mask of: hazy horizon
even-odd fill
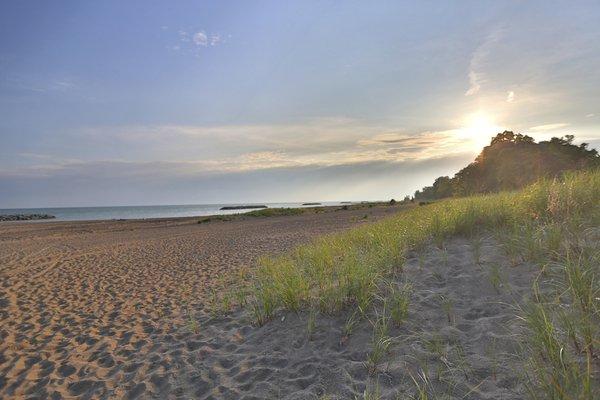
[[[352,201],[340,200],[332,201],[310,200],[300,200],[302,201],[286,202],[261,202],[212,203],[199,203],[195,204],[191,203],[181,204],[145,204],[125,205],[121,204],[111,205],[70,206],[40,207],[0,208],[0,210],[31,210],[54,209],[96,208],[115,208],[158,207],[182,207],[205,206],[216,206],[239,205],[277,205],[282,204],[299,205],[303,205],[303,203],[321,203],[321,205],[340,205],[346,202],[353,203],[357,203],[362,201]],[[362,200],[365,202],[384,202],[392,200],[376,199],[374,200]],[[318,205],[316,204],[312,204],[309,206]]]
[[[108,1],[99,3],[41,2],[4,3],[0,7],[0,208],[85,207],[321,201],[349,201],[399,199],[432,182],[436,176],[452,175],[470,162],[493,135],[506,129],[527,134],[538,140],[569,134],[597,149],[600,143],[600,3],[592,1],[562,2],[545,1],[415,2],[340,3],[336,2],[276,2],[242,3],[184,1],[171,4]]]

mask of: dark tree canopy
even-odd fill
[[[583,143],[578,146],[573,144],[574,136],[570,135],[536,143],[532,137],[507,131],[503,131],[493,138],[489,146],[485,147],[472,163],[455,174],[454,178],[440,177],[436,179],[432,186],[428,186],[419,191],[415,192],[415,199],[424,199],[431,200],[454,196],[462,196],[479,193],[484,193],[518,189],[543,177],[555,177],[569,170],[577,170],[600,167],[600,157],[596,149],[588,149],[588,143]]]

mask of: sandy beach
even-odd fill
[[[275,217],[238,217],[228,221],[213,220],[198,224],[198,218],[134,221],[12,223],[0,224],[0,398],[53,399],[362,399],[409,399],[423,391],[443,394],[450,399],[523,399],[526,393],[527,360],[520,355],[526,331],[517,309],[532,300],[532,282],[540,278],[540,267],[521,258],[517,263],[493,234],[484,232],[473,237],[450,237],[441,247],[433,243],[407,252],[402,271],[390,284],[410,288],[410,304],[402,324],[390,324],[386,336],[391,342],[373,370],[369,361],[375,352],[375,335],[380,304],[360,318],[355,304],[331,315],[321,311],[277,312],[270,321],[260,327],[245,307],[215,313],[210,306],[213,297],[236,288],[241,271],[252,270],[259,256],[282,253],[315,238],[395,215],[402,207],[380,206]]]
[[[317,236],[379,219],[397,211],[396,207],[381,206],[370,208],[263,218],[238,218],[232,221],[214,221],[198,224],[198,218],[150,220],[76,222],[0,223],[0,398],[147,398],[201,398],[200,381],[182,373],[181,368],[198,368],[198,375],[204,369],[198,362],[208,350],[185,326],[189,313],[201,313],[212,290],[219,290],[236,276],[238,269],[251,268],[258,256],[286,251]],[[204,388],[207,395],[220,386],[214,382]],[[203,337],[210,332],[201,329]]]
[[[163,2],[102,1],[54,2],[3,1],[0,17],[0,400],[600,400],[600,23],[600,0],[575,2],[513,1],[237,1],[208,0]]]

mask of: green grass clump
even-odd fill
[[[317,314],[315,310],[311,309],[308,316],[307,321],[307,336],[309,340],[312,340],[312,337],[316,329],[316,320]]]
[[[454,325],[455,316],[454,315],[454,302],[452,299],[442,295],[441,297],[440,295],[440,301],[441,307],[446,315],[449,324]]]
[[[505,279],[504,278],[501,272],[500,267],[498,264],[495,263],[490,265],[488,273],[488,277],[490,282],[494,288],[497,294],[498,293],[499,294],[501,290],[500,290],[503,285]]]
[[[242,214],[246,216],[257,217],[263,217],[282,216],[286,216],[303,214],[308,209],[296,208],[266,208],[252,211]]]
[[[349,337],[354,331],[354,330],[360,321],[358,317],[356,312],[352,314],[351,314],[346,320],[342,329],[342,342],[343,342],[347,341]]]
[[[422,207],[408,208],[392,217],[343,232],[318,238],[311,244],[302,246],[292,253],[262,259],[256,274],[256,295],[259,308],[267,297],[270,311],[279,308],[294,311],[317,303],[322,312],[335,313],[347,306],[355,306],[362,310],[368,309],[379,290],[376,283],[381,281],[402,269],[407,250],[421,247],[432,239],[441,245],[446,238],[455,235],[472,235],[483,230],[517,226],[527,223],[557,223],[564,221],[581,220],[593,210],[597,210],[600,203],[600,172],[583,172],[566,176],[561,180],[543,180],[519,191],[444,200]],[[247,214],[270,212],[277,209],[252,211]],[[261,315],[271,314],[264,309]],[[549,238],[553,233],[546,233]]]
[[[234,217],[230,215],[214,215],[212,216],[204,217],[197,221],[198,224],[209,223],[207,222],[216,221],[231,221]]]
[[[379,366],[388,352],[393,340],[389,335],[390,316],[384,304],[382,311],[377,313],[374,320],[370,322],[373,326],[373,333],[370,352],[367,356],[367,361],[366,366],[370,374],[375,374],[377,371]]]
[[[600,267],[600,247],[597,234],[592,238],[590,247],[573,249],[568,247],[562,256],[549,265],[552,285],[550,293],[541,293],[536,285],[536,297],[539,301],[529,305],[521,314],[528,330],[527,351],[530,355],[531,372],[529,376],[528,388],[532,398],[565,399],[594,399],[593,395],[600,391],[598,354],[600,342]]]
[[[198,334],[200,330],[200,326],[198,320],[195,319],[191,316],[189,316],[187,324],[189,331],[193,333]]]
[[[412,290],[411,286],[408,284],[403,287],[397,287],[393,282],[390,286],[389,293],[387,297],[387,301],[389,305],[390,316],[392,320],[397,326],[401,325],[408,316],[408,312],[410,303],[410,298]]]

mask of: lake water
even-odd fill
[[[242,204],[202,204],[198,205],[175,205],[139,206],[95,207],[34,208],[14,209],[0,209],[0,215],[25,214],[46,214],[53,215],[57,218],[49,220],[39,220],[35,222],[63,220],[61,221],[87,220],[137,219],[154,218],[164,218],[232,214],[247,212],[253,210],[219,210],[224,206],[233,206]],[[259,203],[262,205],[266,205],[270,208],[285,207],[310,207],[308,206],[303,206],[302,203]],[[336,202],[322,202],[321,205],[326,206],[342,205],[344,203]],[[251,205],[255,203],[244,203],[244,205]]]

